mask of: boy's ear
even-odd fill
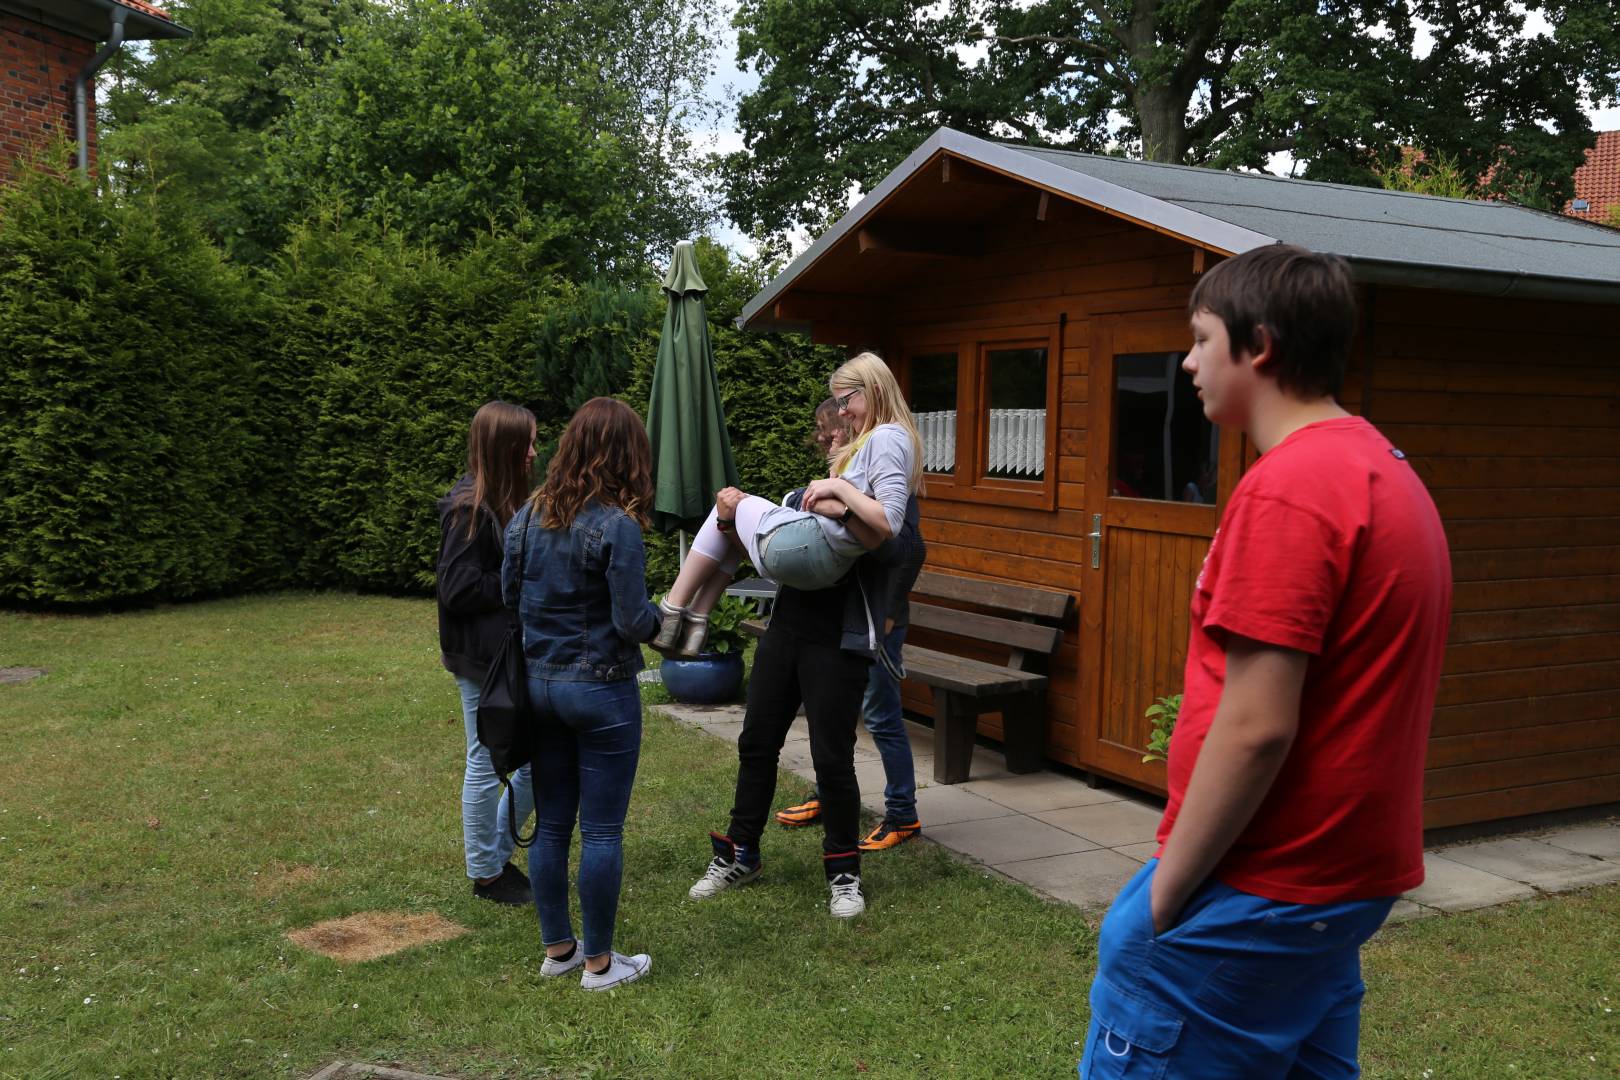
[[[1256,371],[1265,371],[1275,359],[1275,338],[1267,325],[1258,322],[1253,328],[1251,346],[1248,350],[1248,360]]]

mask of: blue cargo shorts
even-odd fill
[[[1324,1080],[1356,1077],[1362,983],[1359,950],[1389,914],[1394,897],[1318,905],[1285,903],[1261,898],[1211,880],[1196,891],[1173,926],[1162,935],[1154,935],[1149,890],[1159,862],[1152,860],[1135,875],[1118,896],[1101,925],[1097,974],[1090,990],[1091,1018],[1078,1075],[1084,1080],[1195,1078],[1199,1080]]]

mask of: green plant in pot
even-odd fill
[[[1155,703],[1146,710],[1144,714],[1151,724],[1151,731],[1142,762],[1166,761],[1171,738],[1184,695],[1176,694],[1158,698]]]
[[[728,595],[722,597],[709,614],[709,628],[704,652],[692,659],[665,659],[660,666],[661,679],[672,698],[680,702],[692,704],[714,704],[736,700],[743,677],[743,652],[749,637],[740,625],[754,614],[752,604]]]

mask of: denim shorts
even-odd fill
[[[1357,1053],[1362,985],[1358,950],[1386,918],[1395,898],[1312,905],[1279,902],[1255,896],[1212,880],[1198,888],[1172,927],[1155,935],[1149,893],[1158,862],[1152,860],[1128,882],[1108,912],[1099,935],[1097,974],[1090,991],[1091,1018],[1079,1071],[1080,1080],[1196,1078],[1200,1080],[1344,1080],[1358,1076]]]
[[[822,528],[812,516],[795,517],[773,527],[758,538],[757,544],[761,565],[757,568],[765,576],[779,584],[804,591],[815,591],[833,586],[847,573],[855,560],[835,551]]]

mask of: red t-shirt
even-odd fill
[[[1370,423],[1354,416],[1307,425],[1262,456],[1241,480],[1223,516],[1194,589],[1183,701],[1168,755],[1169,802],[1157,834],[1161,847],[1168,838],[1224,688],[1227,633],[1309,653],[1296,740],[1269,794],[1214,873],[1218,879],[1245,892],[1283,902],[1324,903],[1398,895],[1423,880],[1421,833],[1422,778],[1430,722],[1449,624],[1452,579],[1447,544],[1434,503],[1406,460]]]

